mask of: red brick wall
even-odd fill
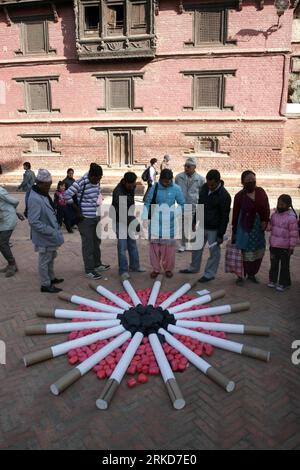
[[[158,39],[157,56],[152,62],[104,63],[80,63],[76,61],[73,3],[58,7],[59,21],[49,23],[49,45],[57,50],[57,56],[51,56],[45,64],[43,58],[29,62],[26,58],[16,58],[14,51],[20,47],[18,25],[7,26],[4,16],[0,11],[0,79],[5,83],[5,103],[0,105],[0,162],[8,165],[13,161],[20,162],[24,160],[23,152],[28,148],[28,140],[22,139],[17,134],[57,132],[61,133],[61,141],[55,141],[56,150],[61,150],[62,157],[30,157],[35,166],[44,165],[53,170],[64,169],[71,164],[85,168],[91,160],[107,163],[107,133],[90,130],[93,125],[110,125],[118,126],[145,125],[148,132],[133,133],[134,161],[145,162],[151,157],[162,155],[167,152],[173,156],[179,169],[186,155],[185,151],[190,145],[183,132],[219,132],[225,130],[231,132],[230,140],[222,139],[222,150],[230,153],[230,157],[200,158],[200,165],[205,170],[213,166],[225,171],[238,171],[250,167],[258,170],[277,171],[284,167],[281,161],[281,151],[283,144],[284,121],[279,121],[282,96],[284,110],[287,92],[283,89],[283,76],[287,78],[289,61],[283,72],[284,59],[281,53],[257,55],[257,51],[273,48],[289,49],[291,38],[292,9],[285,13],[280,19],[281,27],[276,31],[277,16],[272,1],[267,1],[263,10],[257,10],[257,2],[252,1],[244,2],[242,11],[230,10],[229,15],[229,36],[237,41],[237,45],[226,46],[217,50],[245,52],[240,55],[205,56],[202,49],[185,48],[184,42],[192,38],[192,17],[190,13],[178,14],[177,3],[169,0],[160,0],[160,14],[155,17]],[[181,107],[191,105],[192,78],[182,76],[182,70],[213,70],[237,69],[236,76],[227,78],[226,104],[234,105],[234,110],[199,112],[184,111]],[[107,71],[144,71],[144,78],[135,80],[135,106],[143,106],[143,112],[132,111],[115,113],[97,111],[104,103],[103,81],[92,78],[93,73]],[[60,108],[60,113],[26,115],[17,111],[25,106],[23,85],[11,79],[15,77],[53,75],[59,75],[59,82],[51,82],[53,108]],[[291,162],[286,168],[293,168],[292,157]]]

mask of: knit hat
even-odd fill
[[[187,157],[185,164],[189,166],[195,166],[196,168],[197,164],[197,163],[195,159],[191,157],[189,157],[188,159]]]
[[[39,169],[36,178],[36,180],[40,182],[50,182],[52,181],[52,177],[50,172],[46,169]]]

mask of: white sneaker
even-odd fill
[[[179,245],[178,251],[179,253],[183,253],[185,250],[186,249],[185,246],[181,245],[180,247]]]
[[[283,292],[289,288],[287,287],[285,287],[281,285],[277,285],[279,286],[276,286],[276,291],[281,292]]]
[[[106,265],[102,264],[98,266],[95,269],[95,271],[99,272],[106,271],[110,269],[110,265]]]
[[[102,278],[102,277],[98,272],[94,271],[91,271],[93,272],[86,273],[86,277],[93,280],[97,280]]]
[[[275,288],[276,286],[276,284],[272,282],[270,282],[266,285],[270,288]]]

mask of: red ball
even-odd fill
[[[148,377],[145,374],[141,373],[138,376],[138,382],[142,384],[145,383],[149,382],[148,381]]]
[[[127,382],[127,386],[130,388],[132,388],[136,386],[137,384],[136,379],[132,377],[133,378],[128,379]]]

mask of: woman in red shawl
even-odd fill
[[[247,170],[242,173],[241,178],[243,189],[237,193],[234,199],[232,226],[232,242],[235,243],[236,247],[242,250],[244,271],[244,275],[250,280],[255,283],[259,282],[256,276],[260,268],[265,251],[266,244],[265,237],[265,232],[270,216],[270,209],[267,195],[263,188],[256,186],[256,176],[254,172]],[[242,284],[244,280],[243,278],[237,278],[237,284]]]

